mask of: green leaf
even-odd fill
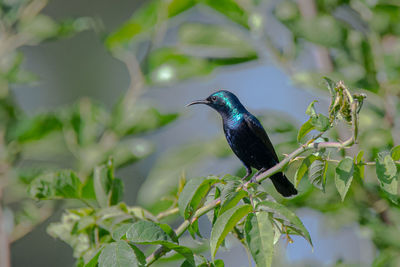
[[[296,214],[281,204],[275,202],[269,201],[262,201],[256,205],[256,209],[260,210],[264,207],[271,209],[273,213],[277,213],[281,215],[286,218],[287,221],[293,226],[298,229],[300,235],[301,235],[308,241],[312,248],[313,246],[312,241],[309,233],[307,229],[306,229],[301,221]],[[272,212],[270,210],[266,210],[270,212]]]
[[[195,5],[196,1],[192,0],[173,0],[168,2],[162,1],[149,1],[146,3],[133,14],[132,17],[114,32],[107,37],[106,42],[106,46],[110,49],[114,49],[128,44],[136,40],[138,40],[140,35],[150,35],[151,31],[150,31],[156,24],[158,20],[161,24],[159,13],[163,11],[168,11],[164,19],[165,20],[181,13]]]
[[[311,124],[315,127],[315,129],[321,132],[323,132],[329,129],[330,125],[330,123],[329,119],[325,116],[321,114],[316,114],[318,115],[312,116],[311,120]]]
[[[270,221],[268,213],[264,211],[254,213],[250,213],[247,217],[244,230],[245,231],[246,239],[247,244],[255,262],[258,267],[268,267],[272,265],[272,262],[274,250],[274,230],[273,226]]]
[[[336,19],[332,16],[327,15],[318,15],[312,18],[300,18],[294,25],[294,31],[296,36],[304,38],[308,41],[329,47],[336,47],[342,45],[343,40],[344,36],[344,30]]]
[[[194,0],[173,0],[168,2],[168,6],[167,8],[168,12],[168,16],[169,18],[179,14],[185,11],[190,8],[196,4],[196,1]]]
[[[212,259],[214,260],[216,252],[223,241],[227,235],[242,218],[252,211],[252,205],[243,205],[241,206],[237,206],[227,211],[218,217],[211,231],[210,244]]]
[[[315,99],[308,107],[306,111],[306,114],[310,116],[310,120],[303,125],[302,128],[304,127],[304,134],[300,135],[301,129],[300,130],[298,138],[298,142],[300,140],[299,136],[302,137],[306,134],[311,130],[314,129],[308,124],[310,123],[313,127],[314,125],[315,129],[322,132],[327,130],[330,126],[330,122],[328,118],[325,116],[321,114],[317,114],[314,105],[317,101]]]
[[[141,221],[131,224],[129,229],[127,229],[126,238],[130,241],[139,244],[161,244],[164,242],[174,242],[171,238],[160,226],[155,223],[148,221]]]
[[[309,105],[306,110],[306,115],[309,115],[311,117],[318,115],[317,114],[314,106],[316,102],[318,102],[317,100],[313,100]]]
[[[93,176],[94,182],[94,187],[97,201],[100,206],[101,207],[105,207],[109,206],[110,203],[109,198],[111,190],[113,183],[113,176],[109,175],[112,173],[112,166],[110,165],[103,165],[95,167]]]
[[[218,259],[211,262],[205,262],[197,266],[198,267],[225,267],[225,265],[223,261],[224,260]]]
[[[360,150],[355,158],[355,163],[358,164],[362,163],[363,162],[363,158],[364,152],[363,150]]]
[[[190,266],[195,266],[195,264],[193,252],[190,248],[183,246],[178,245],[171,243],[162,244],[169,249],[173,250],[185,257],[187,261],[192,265]]]
[[[174,48],[161,48],[154,51],[149,55],[148,62],[148,68],[147,79],[149,83],[154,84],[170,83],[176,81],[184,80],[195,76],[208,75],[216,66],[216,64],[202,58],[189,56]]]
[[[325,81],[328,89],[332,97],[336,95],[336,83],[332,80],[327,77],[323,77],[323,78]]]
[[[194,264],[194,260],[193,253],[189,248],[182,246],[178,245],[174,242],[179,240],[177,240],[176,234],[171,233],[171,228],[164,225],[159,225],[155,223],[148,221],[138,221],[140,222],[133,223],[127,231],[126,234],[126,238],[130,241],[134,243],[141,244],[157,244],[162,245],[166,247],[171,250],[173,250],[185,257],[188,261]],[[167,229],[166,233],[163,229]]]
[[[397,204],[398,182],[397,167],[389,153],[385,152],[381,152],[376,159],[376,172],[381,188],[389,195],[390,200]]]
[[[193,239],[195,239],[196,235],[197,234],[201,239],[202,237],[202,236],[199,230],[198,220],[196,220],[190,224],[188,228],[188,230]]]
[[[208,5],[233,21],[241,25],[246,28],[249,28],[248,22],[249,20],[248,14],[246,12],[241,6],[239,6],[237,2],[233,0],[220,0],[216,1],[212,0],[201,0],[200,2],[204,3]]]
[[[328,164],[326,160],[316,159],[310,166],[309,170],[309,174],[308,176],[310,183],[314,185],[316,187],[324,192],[325,192],[326,176]]]
[[[353,175],[355,179],[356,178],[360,183],[364,179],[365,175],[364,176],[365,170],[365,165],[363,164],[354,164],[354,171]]]
[[[230,182],[229,182],[225,185],[224,186],[221,193],[221,203],[220,207],[219,214],[220,215],[225,212],[225,211],[230,209],[237,205],[241,199],[242,199],[248,195],[246,191],[242,189],[238,190],[237,189],[241,183],[239,182],[241,181],[232,181]]]
[[[168,234],[170,238],[171,238],[173,242],[178,243],[179,243],[178,237],[177,236],[174,230],[167,224],[158,224],[163,231]]]
[[[181,215],[186,219],[190,217],[197,209],[204,197],[207,195],[213,184],[220,182],[220,180],[212,178],[213,179],[206,179],[202,177],[194,178],[188,181],[183,189],[179,197],[178,204],[179,210]]]
[[[82,184],[80,180],[74,172],[70,171],[59,171],[61,172],[50,173],[42,175],[36,178],[30,185],[28,190],[30,195],[35,198],[42,200],[47,199],[74,198],[80,198]]]
[[[40,14],[35,15],[27,17],[18,24],[18,31],[28,39],[32,39],[36,42],[52,37],[57,35],[58,31],[58,25],[51,17]]]
[[[391,156],[394,161],[399,161],[400,159],[400,145],[397,146],[392,148],[391,152]]]
[[[119,226],[114,229],[113,229],[112,233],[112,237],[115,241],[119,241],[119,240],[124,238],[129,228],[130,230],[131,225],[130,223],[126,223],[126,224],[119,225]]]
[[[308,171],[311,165],[317,158],[314,154],[310,154],[312,155],[307,156],[302,162],[300,166],[297,170],[295,174],[295,179],[294,177],[296,187],[298,186],[301,180]]]
[[[300,144],[301,139],[308,133],[312,130],[316,128],[315,127],[311,122],[311,119],[310,119],[302,125],[298,133],[297,138],[297,140]]]
[[[147,105],[139,104],[134,105],[127,100],[128,96],[124,95],[119,101],[116,105],[113,111],[112,116],[112,127],[117,134],[121,136],[131,135],[135,135],[143,133],[150,132],[156,130],[173,122],[179,117],[179,113],[162,113],[158,110],[154,108]]]
[[[106,245],[102,251],[99,258],[99,267],[116,267],[137,266],[145,266],[146,263],[144,254],[138,249],[135,246],[135,249],[126,242],[121,240],[120,241],[114,242]]]
[[[248,41],[246,36],[243,33],[232,27],[223,26],[215,24],[186,23],[181,26],[179,30],[180,48],[181,51],[188,55],[208,58],[221,59],[236,59],[234,60],[228,60],[227,63],[240,63],[244,61],[256,59],[257,55],[254,49]]]
[[[95,254],[94,252],[94,256],[83,266],[86,267],[94,267],[98,266],[98,263],[99,257],[103,249],[103,247],[101,247]]]
[[[352,158],[348,157],[346,157],[339,163],[336,169],[335,174],[335,181],[336,187],[341,197],[342,201],[344,201],[344,199],[347,193],[353,179],[354,167],[354,163]]]
[[[123,196],[124,192],[124,185],[121,179],[117,178],[115,178],[112,182],[109,200],[110,205],[115,205],[122,201]]]
[[[218,217],[221,207],[220,205],[213,209],[213,212],[207,213],[207,215],[209,218],[209,219],[213,226],[214,225]],[[221,189],[217,186],[215,188],[214,199],[218,199],[220,197],[221,193]]]
[[[364,151],[362,150],[360,150],[356,156],[354,158],[354,172],[353,174],[356,179],[361,183],[364,178],[364,174],[365,170],[364,159],[363,160]]]
[[[68,130],[71,130],[71,134],[75,134],[69,138],[74,137],[76,143],[83,147],[86,147],[90,145],[98,145],[97,143],[100,132],[104,131],[106,126],[109,122],[110,117],[107,111],[101,106],[88,99],[82,99],[70,108],[67,109],[64,121],[64,127],[69,127]]]
[[[43,113],[45,114],[40,114],[33,117],[28,117],[20,119],[17,124],[10,129],[9,138],[15,140],[22,143],[41,139],[50,133],[56,131],[60,131],[62,128],[62,123],[57,114],[51,113]]]

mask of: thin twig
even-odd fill
[[[177,207],[172,209],[160,213],[156,216],[157,220],[160,220],[164,218],[178,213],[179,212],[179,208]]]

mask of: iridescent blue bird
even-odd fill
[[[266,132],[258,119],[249,112],[245,108],[234,94],[226,90],[222,90],[214,93],[205,99],[191,102],[187,106],[198,104],[205,104],[216,110],[222,117],[225,136],[232,150],[245,166],[247,172],[243,179],[248,178],[252,173],[252,167],[258,170],[253,179],[259,174],[276,165],[279,161],[272,144]],[[288,197],[297,194],[297,191],[293,185],[281,171],[270,177],[273,184],[278,192],[283,196]]]

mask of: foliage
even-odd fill
[[[398,135],[394,117],[399,106],[395,84],[399,83],[399,30],[397,24],[400,7],[392,1],[311,1],[313,12],[304,11],[303,1],[284,0],[272,7],[272,14],[265,11],[271,7],[266,1],[183,1],[150,1],[137,10],[130,19],[106,38],[105,45],[111,53],[125,62],[136,73],[131,73],[132,86],[111,111],[88,99],[82,99],[74,105],[30,116],[20,111],[12,96],[11,84],[31,81],[36,77],[20,68],[23,56],[17,49],[22,45],[33,45],[43,41],[51,41],[92,27],[90,18],[82,18],[57,22],[42,14],[40,0],[6,1],[0,4],[1,28],[6,37],[0,48],[0,119],[1,183],[1,192],[9,188],[26,190],[34,200],[61,200],[81,202],[77,208],[66,209],[60,221],[48,226],[48,233],[72,246],[78,266],[148,266],[166,257],[180,261],[181,266],[224,266],[223,261],[215,258],[226,237],[231,234],[247,248],[257,266],[271,266],[276,245],[283,235],[291,243],[291,235],[301,235],[313,246],[308,230],[292,210],[298,207],[308,207],[336,217],[345,212],[352,212],[358,224],[369,231],[377,251],[376,266],[393,265],[400,256],[398,242],[393,238],[400,235],[395,219],[400,215],[397,204],[400,147],[392,147]],[[289,140],[277,145],[277,149],[290,153],[279,164],[255,178],[260,183],[278,171],[293,173],[301,195],[284,201],[266,186],[242,181],[239,177],[228,175],[221,177],[196,177],[187,181],[184,175],[179,176],[183,167],[191,168],[208,156],[223,157],[230,154],[218,139],[207,144],[197,144],[179,148],[159,161],[139,193],[139,199],[144,206],[130,206],[122,202],[124,190],[123,180],[115,177],[115,171],[125,165],[137,162],[150,154],[154,148],[143,136],[173,122],[180,116],[176,113],[165,114],[139,101],[142,79],[146,86],[169,83],[207,74],[220,67],[263,59],[265,51],[299,83],[321,88],[321,77],[325,75],[341,81],[335,82],[325,77],[325,96],[329,91],[329,107],[325,115],[318,112],[314,100],[305,111],[309,118],[298,130],[291,121],[285,121],[280,113],[275,125],[268,122],[269,132],[287,136]],[[169,46],[153,45],[169,30],[159,26],[197,7],[222,18],[230,23],[184,23],[178,26],[176,42]],[[37,213],[41,216],[31,216],[29,230],[52,214],[52,201],[39,210],[30,199],[20,194],[21,210],[13,210],[16,218],[11,240],[15,240],[28,232],[20,232],[23,215]],[[279,20],[287,29],[291,42],[282,47],[264,27],[267,19]],[[194,239],[208,244],[211,261],[194,245],[182,246],[182,237],[187,231]],[[202,239],[197,219],[208,214],[212,228],[210,240]],[[54,160],[53,165],[34,168],[17,168],[17,160]],[[302,65],[301,58],[311,48],[316,48],[316,65],[308,69]],[[366,94],[353,92],[347,85],[364,88],[370,97],[363,107]],[[143,46],[149,46],[143,61],[140,65],[136,59]],[[175,231],[169,223],[178,216],[183,221]]]

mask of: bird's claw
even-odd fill
[[[257,178],[255,174],[250,180],[250,183],[256,183],[261,184],[261,182],[257,182],[257,179],[255,178]]]

